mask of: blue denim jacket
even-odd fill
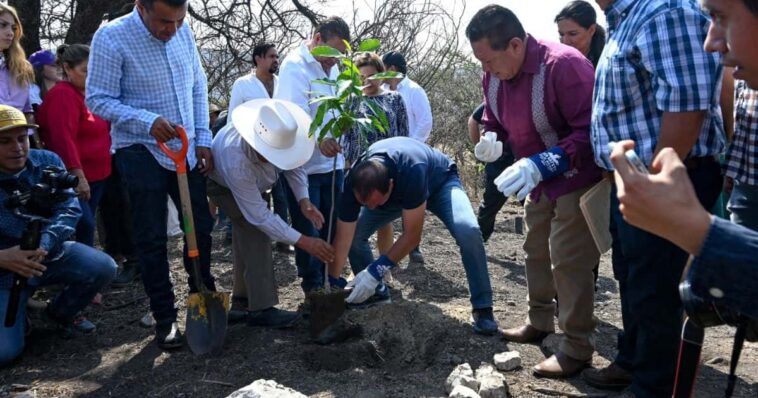
[[[45,261],[51,261],[57,259],[62,253],[62,243],[74,234],[76,225],[81,214],[77,198],[73,195],[66,200],[53,206],[53,216],[49,219],[50,223],[43,226],[41,238],[40,247],[49,253]],[[7,184],[8,180],[16,180],[20,183],[30,186],[40,183],[43,169],[48,166],[55,166],[65,170],[65,166],[57,155],[49,151],[32,149],[29,153],[25,169],[16,175],[11,175],[0,172],[0,183]],[[26,225],[26,221],[15,215],[5,205],[10,195],[5,189],[0,189],[0,249],[6,249],[20,244],[21,238]],[[12,273],[0,269],[0,288],[9,288],[12,283]]]
[[[722,219],[714,217],[700,253],[693,261],[688,274],[694,293],[705,299],[710,300],[753,318],[758,319],[758,253],[758,232]]]

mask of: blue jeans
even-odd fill
[[[625,222],[620,210],[615,185],[610,197],[611,221],[610,231],[613,237],[613,265],[614,275],[619,284],[623,325],[623,329],[618,338],[618,353],[615,359],[617,365],[633,374],[632,392],[638,397],[654,397],[671,396],[675,373],[683,315],[683,310],[678,291],[678,286],[689,255],[669,241],[632,226]],[[719,165],[715,162],[688,171],[699,200],[706,209],[712,208],[721,190],[722,182]]]
[[[166,196],[170,196],[177,208],[181,209],[176,172],[163,168],[143,145],[133,145],[116,151],[115,155],[117,166],[129,193],[135,242],[140,263],[143,284],[156,322],[160,324],[170,323],[176,321],[177,311],[174,305],[175,298],[170,277],[167,255],[167,215]],[[200,254],[200,271],[202,281],[209,290],[215,291],[215,283],[210,271],[211,237],[213,222],[207,201],[205,177],[196,169],[187,172],[189,189],[198,247]],[[184,266],[189,275],[188,281],[190,292],[198,292],[185,242],[184,253]],[[184,231],[183,221],[180,220]]]
[[[33,293],[36,288],[53,284],[62,284],[64,288],[59,295],[55,297],[48,307],[50,316],[63,324],[70,324],[76,315],[88,305],[97,292],[107,285],[115,275],[117,265],[111,257],[102,252],[80,243],[70,241],[64,243],[62,256],[56,260],[44,263],[47,269],[42,276],[29,279],[28,287],[22,291],[15,324],[11,327],[5,327],[4,322],[11,289],[0,289],[0,338],[0,365],[6,364],[20,355],[24,347],[26,301]]]
[[[94,247],[94,241],[96,226],[96,221],[95,216],[98,205],[104,193],[106,180],[97,181],[89,183],[91,195],[89,200],[85,201],[79,198],[79,202],[82,212],[82,214],[76,226],[76,240],[79,242],[89,246]]]
[[[492,291],[487,266],[487,262],[482,235],[469,199],[457,176],[451,176],[445,184],[435,192],[431,193],[426,203],[427,209],[437,216],[444,224],[455,240],[459,247],[470,290],[472,307],[476,309],[492,307]],[[353,273],[357,274],[375,260],[368,240],[380,227],[402,216],[402,208],[395,208],[369,209],[363,208],[357,221],[356,232],[349,253],[349,259]]]
[[[332,172],[327,173],[308,175],[308,188],[310,201],[317,207],[327,221],[320,230],[316,229],[308,219],[304,217],[300,210],[299,205],[288,185],[284,184],[287,188],[287,197],[289,204],[289,210],[292,221],[292,227],[303,235],[320,238],[326,241],[328,237],[328,223],[332,202],[331,192],[332,182]],[[307,293],[323,286],[324,269],[325,265],[315,257],[310,256],[306,251],[296,248],[295,253],[295,260],[298,272],[298,276],[302,278],[301,285],[303,291]],[[343,186],[344,174],[343,170],[335,170],[335,201],[339,198]],[[335,207],[334,215],[331,221],[334,228],[339,210]]]
[[[742,184],[735,180],[731,196],[728,203],[727,208],[731,213],[731,222],[750,228],[754,230],[758,230],[758,186]]]

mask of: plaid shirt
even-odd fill
[[[175,170],[174,163],[159,148],[155,140],[149,133],[152,124],[159,116],[185,128],[190,142],[187,158],[190,168],[194,168],[196,163],[195,146],[210,148],[212,137],[209,127],[207,88],[207,79],[201,64],[192,32],[185,22],[170,41],[164,43],[151,35],[135,9],[132,13],[111,22],[99,29],[93,39],[88,68],[86,103],[92,112],[111,122],[112,149],[116,150],[135,144],[143,144],[165,169]],[[169,144],[174,150],[179,146],[178,140],[172,140]]]
[[[735,87],[735,118],[734,135],[727,151],[725,168],[727,177],[731,177],[745,185],[758,185],[758,90],[749,89],[745,81],[737,80]]]
[[[44,168],[48,166],[55,166],[64,170],[66,168],[57,154],[44,150],[30,150],[25,169],[16,175],[11,175],[0,172],[0,185],[4,188],[0,189],[0,249],[6,249],[20,244],[27,222],[16,215],[4,205],[9,197],[9,193],[23,187],[30,187],[40,182],[42,178]],[[48,255],[45,261],[53,261],[61,256],[63,243],[73,235],[81,213],[78,199],[73,195],[64,201],[53,205],[53,216],[49,218],[49,222],[43,226],[40,241],[40,247],[47,251]],[[0,288],[11,288],[13,274],[0,268]],[[73,194],[73,190],[68,189],[69,193]]]
[[[695,158],[722,153],[725,139],[719,101],[722,70],[719,55],[706,53],[702,47],[710,21],[694,0],[617,0],[605,10],[609,29],[609,38],[597,66],[593,105],[591,135],[596,163],[607,170],[612,170],[607,147],[608,142],[630,139],[637,143],[637,153],[648,167],[652,162],[664,112],[706,111],[706,116],[698,139],[689,155]]]

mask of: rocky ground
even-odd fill
[[[534,378],[530,368],[546,357],[538,346],[506,343],[496,337],[484,337],[473,334],[470,327],[470,310],[464,272],[455,243],[436,217],[428,218],[422,247],[427,263],[423,266],[412,265],[395,273],[393,304],[348,314],[349,318],[363,327],[363,338],[328,347],[312,344],[306,324],[291,330],[269,330],[238,325],[230,326],[222,356],[211,358],[197,358],[187,348],[167,354],[152,344],[153,332],[140,326],[139,319],[148,311],[141,285],[106,292],[102,306],[92,306],[86,315],[98,324],[97,334],[66,341],[43,331],[33,333],[24,357],[10,368],[0,369],[0,397],[24,394],[36,397],[223,397],[258,379],[271,379],[311,397],[446,397],[445,380],[457,365],[468,362],[475,370],[483,362],[493,362],[493,354],[514,350],[521,354],[522,367],[503,374],[513,397],[562,396],[616,396],[587,386],[579,377],[561,381]],[[526,288],[521,244],[524,236],[514,232],[516,207],[501,211],[496,230],[487,247],[495,304],[495,314],[501,326],[516,326],[524,320]],[[604,366],[614,357],[616,336],[621,324],[618,292],[607,255],[602,259],[595,314],[599,320],[595,340],[597,351],[592,365]],[[707,332],[701,369],[696,397],[724,396],[734,330],[721,326]],[[281,307],[295,310],[303,299],[291,255],[275,255]],[[734,397],[758,397],[758,344],[746,344],[738,370],[740,379]],[[221,233],[214,233],[214,271],[222,288],[230,291],[232,279],[231,251],[222,245]],[[186,278],[179,259],[179,240],[172,242],[172,267],[179,307],[183,309],[187,291]]]

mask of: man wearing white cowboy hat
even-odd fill
[[[284,100],[256,99],[244,103],[235,108],[231,115],[232,122],[219,131],[212,144],[212,152],[216,160],[216,169],[211,173],[207,193],[231,219],[233,228],[234,283],[233,296],[247,298],[247,311],[230,314],[230,321],[246,320],[251,326],[286,327],[294,325],[299,318],[297,313],[274,308],[278,302],[277,289],[273,270],[271,239],[292,244],[325,262],[333,261],[334,252],[331,246],[321,239],[307,236],[298,232],[269,210],[261,194],[273,186],[281,173],[298,201],[301,213],[318,229],[324,222],[323,214],[309,201],[307,175],[303,166],[311,157],[314,147],[314,139],[307,137],[311,120],[307,113],[295,104]]]

